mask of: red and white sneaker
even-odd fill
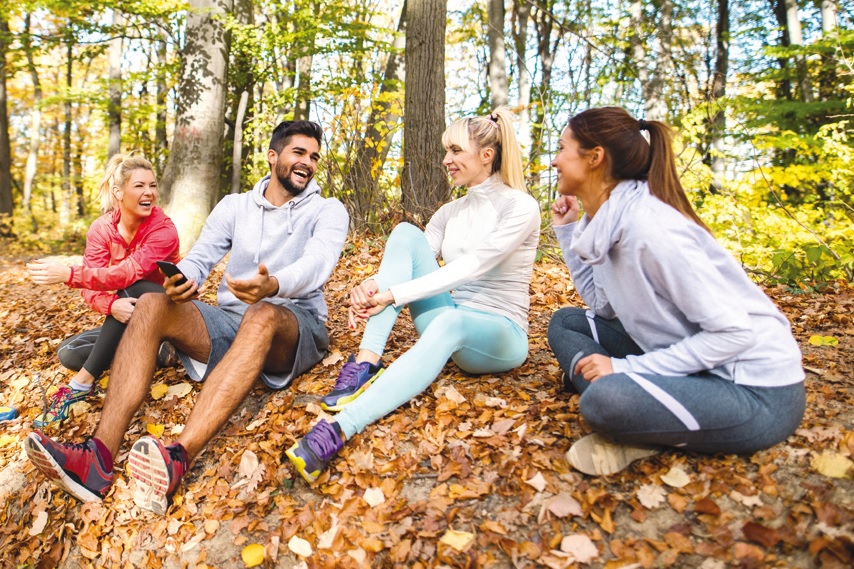
[[[177,442],[166,446],[156,437],[144,436],[134,443],[128,457],[128,466],[131,476],[135,480],[134,501],[140,507],[162,515],[166,513],[183,475],[188,469],[187,451]]]
[[[57,443],[39,431],[34,431],[28,435],[25,441],[25,449],[29,458],[40,472],[55,483],[83,502],[100,501],[106,496],[113,481],[113,474],[104,464],[98,451],[95,441],[91,438],[80,444],[64,443]]]

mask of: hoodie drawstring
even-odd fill
[[[291,200],[288,205],[288,233],[292,235],[294,231],[293,222],[293,209],[295,206],[294,200]]]
[[[261,248],[263,241],[264,229],[265,211],[266,207],[260,206],[261,213],[260,230],[260,234],[257,243],[257,248],[254,260],[255,265],[258,265],[260,261],[260,256]]]

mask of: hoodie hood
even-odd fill
[[[617,185],[592,219],[586,214],[580,219],[575,228],[570,249],[585,263],[591,265],[598,265],[604,262],[610,250],[621,240],[624,228],[629,224],[623,222],[624,216],[637,214],[634,204],[649,194],[648,182],[635,180],[624,180]]]

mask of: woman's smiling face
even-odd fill
[[[124,187],[119,189],[117,196],[122,215],[128,215],[139,218],[145,218],[151,215],[158,196],[156,179],[154,174],[150,169],[138,168],[131,172],[130,176]]]

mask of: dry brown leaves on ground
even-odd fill
[[[426,392],[353,438],[314,485],[305,484],[281,454],[323,414],[316,401],[331,387],[343,359],[356,349],[360,335],[346,328],[346,296],[349,286],[377,270],[380,243],[361,240],[350,244],[327,288],[332,344],[328,358],[286,390],[274,393],[258,386],[187,474],[166,517],[135,508],[123,466],[129,446],[146,431],[170,439],[179,433],[199,391],[179,369],[159,370],[155,376],[153,394],[141,408],[117,460],[116,483],[103,503],[81,504],[46,481],[25,458],[21,445],[41,407],[40,385],[58,384],[69,376],[57,363],[55,348],[64,337],[100,323],[75,292],[60,286],[41,288],[29,284],[22,260],[0,258],[0,404],[18,406],[21,418],[0,424],[0,556],[4,567],[243,567],[256,556],[267,567],[636,567],[850,567],[854,561],[854,485],[851,460],[854,453],[853,290],[842,286],[822,295],[795,295],[776,288],[767,291],[791,320],[804,352],[809,406],[801,429],[784,443],[750,457],[696,455],[670,452],[639,462],[620,475],[601,480],[573,473],[563,455],[571,443],[589,431],[577,413],[578,397],[558,393],[560,371],[545,341],[548,318],[558,307],[579,302],[563,265],[538,263],[532,285],[530,358],[510,374],[471,377],[450,364]],[[103,392],[75,408],[73,417],[48,433],[67,441],[78,441],[93,431],[103,401]],[[390,339],[386,360],[392,360],[413,343],[414,330],[404,314]],[[213,301],[213,287],[208,284],[206,298]]]

